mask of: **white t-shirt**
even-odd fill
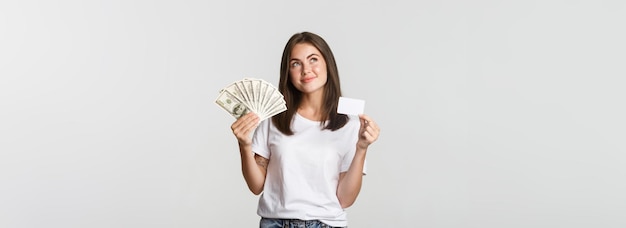
[[[339,174],[348,170],[355,153],[360,123],[358,116],[352,116],[345,126],[335,131],[323,130],[319,122],[307,119],[296,113],[291,125],[294,135],[288,136],[284,135],[272,124],[271,119],[264,120],[255,131],[253,138],[252,151],[261,156],[269,159],[263,193],[260,198],[257,212],[259,216],[269,218],[312,220],[318,220],[332,226],[347,226],[347,217],[336,196]],[[365,175],[366,168],[362,171]]]

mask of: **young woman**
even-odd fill
[[[365,162],[368,146],[378,139],[380,128],[368,115],[350,116],[336,113],[341,90],[337,67],[330,46],[319,36],[309,32],[293,34],[287,43],[283,52],[280,75],[279,90],[284,96],[287,107],[286,111],[262,122],[254,113],[248,113],[234,122],[231,128],[238,141],[241,158],[243,176],[250,190],[257,195],[263,193],[260,198],[257,212],[261,219],[260,228],[281,227],[301,227],[297,224],[303,224],[307,227],[347,227],[347,219],[345,209],[354,203],[361,189],[362,178],[366,170]]]

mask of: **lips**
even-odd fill
[[[312,81],[317,77],[308,77],[301,80],[302,83],[307,83]]]

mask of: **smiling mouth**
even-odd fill
[[[309,78],[305,78],[301,80],[303,83],[307,83],[312,81],[317,77],[307,77]]]

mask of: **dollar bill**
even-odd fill
[[[269,118],[287,109],[284,97],[272,84],[260,79],[246,77],[246,78],[234,82],[222,89],[219,94],[219,95],[215,102],[226,111],[230,113],[233,117],[238,118],[249,112],[253,112],[257,114],[261,120]]]
[[[234,117],[237,119],[246,114],[251,110],[241,101],[224,89],[219,95],[215,101],[216,104],[229,113]]]

